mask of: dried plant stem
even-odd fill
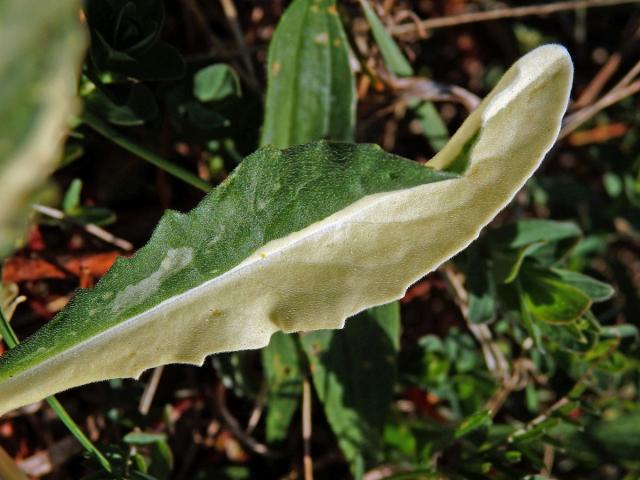
[[[507,377],[509,372],[509,367],[507,362],[499,348],[493,340],[491,331],[487,325],[479,324],[475,324],[469,319],[468,294],[462,283],[458,275],[450,264],[445,266],[442,270],[454,294],[454,299],[459,307],[467,327],[478,342],[481,347],[487,368],[496,378],[504,381]]]
[[[142,395],[140,399],[138,410],[143,416],[148,414],[160,380],[165,366],[160,366],[153,369],[151,377],[146,385]]]
[[[583,108],[565,118],[564,124],[560,133],[559,138],[564,138],[575,130],[581,125],[592,118],[602,110],[640,91],[640,79],[622,88],[615,88],[608,93],[593,104]]]
[[[264,381],[261,385],[260,391],[258,393],[255,403],[254,407],[247,423],[246,434],[251,435],[258,424],[262,416],[267,400],[269,387],[268,382]]]
[[[428,19],[413,23],[389,27],[390,33],[397,36],[414,33],[431,29],[450,27],[472,23],[530,16],[541,16],[559,12],[598,7],[607,7],[625,4],[639,3],[640,0],[576,0],[558,2],[542,5],[533,5],[509,8],[501,8],[487,11],[467,13],[458,15]]]
[[[255,71],[242,31],[238,18],[237,10],[233,0],[220,0],[224,13],[229,23],[235,41],[241,54],[243,61],[248,72],[253,78],[255,83],[257,83]]]
[[[236,418],[229,411],[226,406],[226,390],[223,384],[221,382],[216,389],[216,403],[221,416],[227,426],[238,440],[241,443],[255,453],[267,457],[274,457],[275,455],[271,452],[267,446],[259,442],[246,433],[245,432]]]
[[[75,222],[73,218],[68,217],[63,211],[50,207],[38,204],[33,204],[31,208],[42,214],[55,219],[68,221],[80,226],[88,233],[106,242],[114,245],[123,250],[128,251],[133,250],[133,245],[129,242],[116,236],[96,225],[92,224],[82,224]]]

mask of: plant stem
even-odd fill
[[[154,165],[172,175],[201,190],[208,193],[211,189],[211,185],[194,174],[187,170],[165,159],[128,139],[118,131],[99,118],[87,111],[82,114],[81,118],[84,123],[98,133],[133,154]]]
[[[60,403],[54,396],[49,396],[46,400],[58,417],[79,442],[89,453],[93,454],[105,470],[111,474],[112,468],[108,460],[83,432]],[[9,348],[14,348],[20,343],[14,331],[5,317],[1,307],[0,308],[0,334]]]

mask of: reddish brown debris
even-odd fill
[[[2,283],[31,281],[47,279],[56,279],[69,278],[73,275],[84,278],[85,283],[88,275],[93,278],[98,278],[105,274],[117,258],[123,255],[119,250],[99,253],[67,255],[61,255],[52,260],[41,258],[12,257],[4,262]],[[85,272],[83,277],[83,268]]]

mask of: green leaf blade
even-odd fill
[[[269,50],[268,72],[269,78],[262,144],[270,144],[282,148],[312,140],[329,139],[339,141],[352,140],[355,111],[355,84],[350,67],[347,40],[339,18],[334,0],[324,0],[313,2],[306,0],[295,0],[283,15],[274,35]]]
[[[312,332],[302,336],[301,342],[310,364],[315,388],[322,403],[328,420],[346,457],[353,466],[363,461],[366,466],[374,464],[380,449],[382,432],[393,393],[393,386],[396,374],[396,357],[399,346],[400,324],[399,304],[395,302],[362,313],[351,320],[341,332]]]
[[[271,147],[256,152],[189,214],[167,213],[149,242],[132,259],[119,261],[94,289],[80,292],[61,314],[16,348],[0,356],[0,413],[56,392],[92,381],[139,375],[143,370],[166,363],[200,363],[210,353],[263,347],[277,330],[291,332],[343,327],[345,319],[368,308],[401,298],[409,285],[470,244],[484,227],[512,198],[538,166],[556,138],[567,102],[573,68],[565,49],[549,45],[527,55],[517,63],[430,164],[440,170],[455,162],[469,140],[478,135],[463,176],[439,172],[382,152],[378,147],[320,142],[279,151]]]

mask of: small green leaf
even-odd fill
[[[606,326],[602,327],[601,334],[601,338],[605,339],[616,338],[623,338],[638,337],[639,333],[638,329],[635,325],[627,324],[622,325]]]
[[[126,443],[133,445],[145,445],[154,443],[159,442],[164,442],[167,438],[165,434],[159,433],[132,432],[124,436],[123,441]]]
[[[525,269],[522,275],[522,284],[525,306],[537,320],[554,324],[564,324],[574,322],[588,311],[592,303],[590,297],[580,290],[564,282],[558,277],[548,272],[534,269]]]
[[[626,414],[628,415],[622,415],[610,421],[602,421],[597,423],[588,430],[588,434],[594,442],[612,458],[620,460],[633,461],[637,462],[640,449],[640,415]]]
[[[578,226],[570,222],[562,222],[539,219],[524,219],[491,232],[491,241],[503,244],[512,249],[517,249],[542,242],[547,243],[556,242],[567,239],[572,239],[580,237],[582,233]]]
[[[474,431],[482,427],[489,426],[492,424],[492,419],[491,412],[487,410],[483,410],[475,413],[468,417],[458,426],[454,432],[454,437],[457,439],[461,438]]]
[[[64,197],[62,206],[65,214],[72,215],[81,207],[80,198],[82,187],[82,180],[75,178],[71,183]]]
[[[579,289],[589,296],[593,302],[602,302],[610,299],[615,293],[614,288],[608,284],[597,280],[581,273],[568,270],[558,269],[553,269],[553,271],[562,281]]]
[[[221,100],[232,95],[239,96],[241,93],[240,82],[232,68],[228,65],[224,64],[217,64],[208,66],[197,71],[194,77],[194,83],[193,92],[195,97],[202,102],[209,102]]]
[[[487,243],[492,246],[491,252],[496,280],[500,283],[512,283],[518,275],[526,258],[534,256],[539,265],[549,265],[557,262],[575,245],[582,233],[574,223],[534,219],[524,219],[491,232],[487,237]]]

